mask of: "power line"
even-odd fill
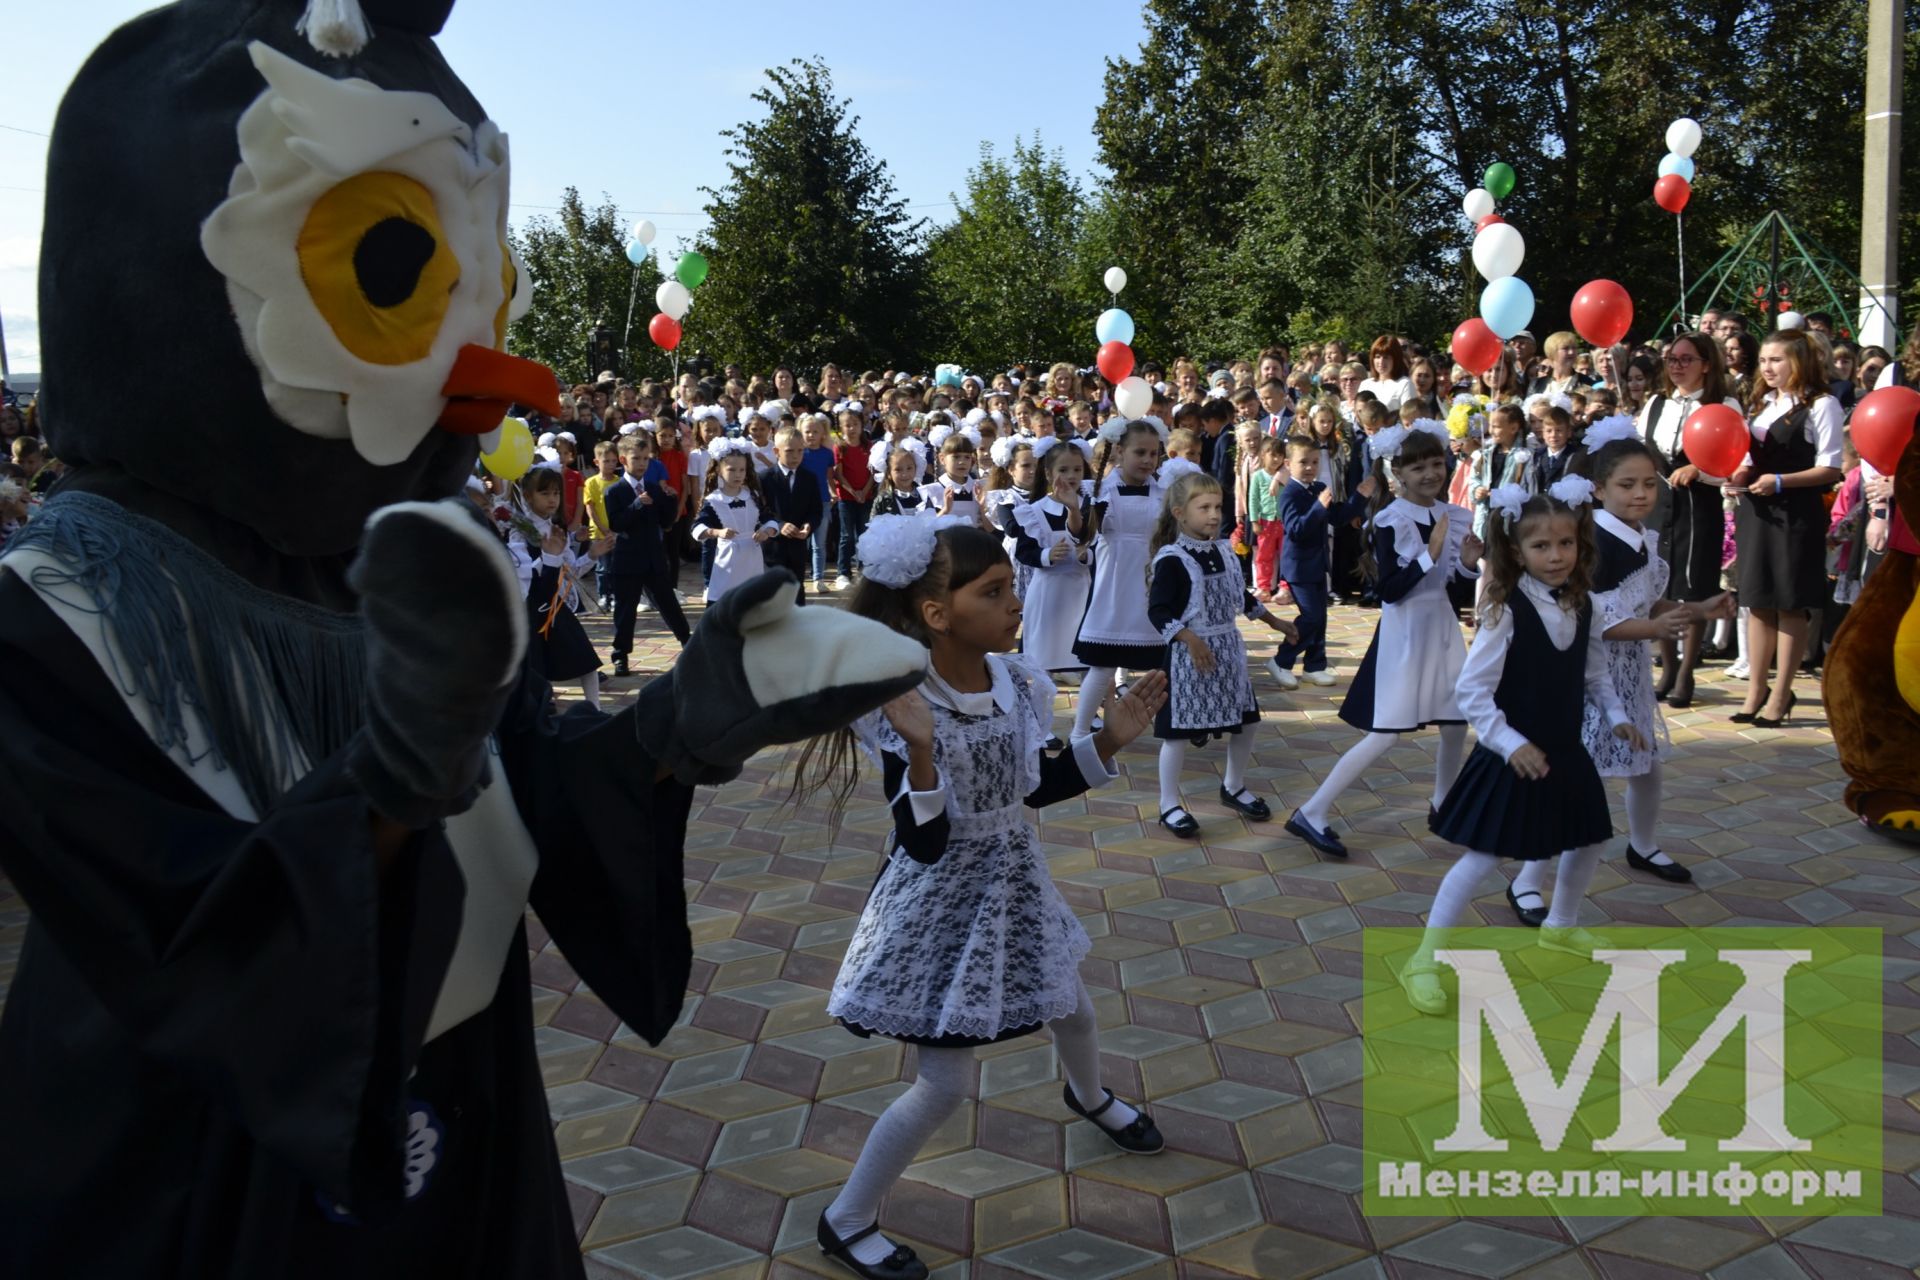
[[[40,131],[0,123],[0,129],[49,139],[50,134]]]

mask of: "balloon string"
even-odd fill
[[[635,264],[632,271],[629,305],[625,327],[621,336],[621,350],[624,357],[628,353],[632,330],[633,314],[637,296],[639,265]]]
[[[1692,326],[1687,309],[1687,291],[1684,252],[1684,221],[1682,213],[1676,213],[1677,256],[1680,294],[1680,321],[1684,330],[1690,331]]]

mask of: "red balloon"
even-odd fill
[[[648,329],[649,336],[662,350],[673,351],[681,341],[682,327],[680,323],[665,313],[658,313],[651,319]]]
[[[1690,183],[1677,173],[1663,175],[1657,180],[1654,190],[1654,201],[1664,210],[1671,213],[1678,214],[1684,209],[1690,197]]]
[[[1849,432],[1859,455],[1885,476],[1895,474],[1902,455],[1915,434],[1916,417],[1920,417],[1920,390],[1894,385],[1871,392],[1859,401],[1849,422]]]
[[[1476,223],[1476,234],[1491,225],[1499,223],[1504,223],[1506,220],[1496,213],[1487,215]]]
[[[1459,324],[1453,332],[1451,347],[1452,360],[1473,374],[1484,374],[1498,362],[1505,345],[1502,340],[1480,317],[1473,317]]]
[[[1116,340],[1104,343],[1097,352],[1096,365],[1102,377],[1112,384],[1118,384],[1130,375],[1135,365],[1135,356],[1128,344]]]
[[[1583,286],[1575,295],[1571,304],[1571,319],[1574,330],[1587,341],[1598,347],[1610,347],[1622,340],[1630,329],[1633,316],[1632,302],[1626,290],[1616,282],[1605,279],[1596,279]]]
[[[1688,417],[1683,425],[1682,444],[1688,460],[1701,471],[1718,478],[1729,478],[1741,465],[1750,448],[1750,437],[1746,419],[1736,408],[1723,404],[1704,405]]]

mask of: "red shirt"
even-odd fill
[[[668,473],[668,482],[677,493],[684,496],[688,456],[684,449],[676,448],[658,451],[658,456]]]
[[[867,499],[872,497],[868,450],[864,447],[842,443],[834,448],[834,460],[842,479],[834,481],[831,487],[835,501],[862,501],[855,496],[854,488],[860,487],[846,484],[846,478],[867,478]]]

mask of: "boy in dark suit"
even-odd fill
[[[804,439],[798,428],[786,427],[774,435],[776,462],[759,480],[768,505],[767,517],[779,525],[779,534],[764,545],[766,567],[786,567],[798,578],[800,603],[805,604],[810,531],[825,518],[824,499],[816,476],[803,467]]]
[[[1318,479],[1322,458],[1318,441],[1296,434],[1285,441],[1290,478],[1279,498],[1280,518],[1285,535],[1280,554],[1281,578],[1290,585],[1298,612],[1298,638],[1283,642],[1267,667],[1284,690],[1298,688],[1300,680],[1291,670],[1296,657],[1304,656],[1304,680],[1319,686],[1330,686],[1336,681],[1326,669],[1325,637],[1329,591],[1329,529],[1362,514],[1374,488],[1371,475],[1361,482],[1342,503],[1334,503],[1330,490]]]
[[[1539,431],[1544,444],[1534,450],[1535,464],[1532,469],[1534,492],[1542,493],[1573,469],[1577,459],[1584,456],[1584,448],[1573,442],[1573,427],[1571,414],[1557,406],[1549,406],[1541,411]]]
[[[615,623],[613,665],[615,677],[627,677],[638,602],[643,591],[682,645],[692,634],[674,589],[661,534],[674,523],[678,508],[676,500],[645,478],[653,452],[653,443],[644,431],[621,438],[619,449],[625,476],[605,489],[604,498],[609,526],[617,537],[611,560]]]

